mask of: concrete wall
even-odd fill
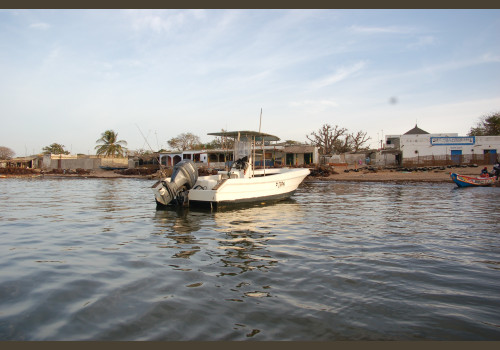
[[[100,164],[101,166],[114,167],[128,167],[128,158],[99,158],[100,160]]]
[[[374,166],[392,166],[397,165],[396,160],[396,155],[388,153],[384,153],[378,152],[371,157],[371,165]]]
[[[361,165],[365,165],[365,162],[367,157],[365,153],[358,153],[352,154],[346,153],[344,156],[345,161],[344,162],[350,165],[358,164],[358,166],[361,160]]]
[[[129,167],[129,158],[109,158],[87,157],[80,157],[73,155],[44,155],[41,167],[48,170],[57,169],[77,169],[94,170],[99,169],[100,166],[123,167]],[[134,164],[133,159],[131,164]]]
[[[91,170],[98,169],[101,163],[101,159],[91,158],[85,159],[60,159],[62,160],[55,159],[51,159],[49,166],[46,166],[46,162],[44,162],[44,168],[51,169],[76,169],[80,168],[82,169]]]

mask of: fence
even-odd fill
[[[478,155],[474,154],[466,154],[464,155],[453,155],[431,156],[419,156],[411,158],[403,159],[403,166],[436,166],[459,165],[457,164],[464,165],[474,164],[481,165],[487,165],[494,164],[497,160],[497,154],[482,154]]]

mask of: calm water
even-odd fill
[[[500,188],[456,189],[454,184],[304,183],[292,200],[270,205],[220,212],[176,211],[157,211],[150,187],[154,181],[126,179],[1,179],[0,187],[0,340],[446,340],[500,340]]]

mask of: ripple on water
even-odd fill
[[[459,191],[449,184],[412,184],[320,182],[302,184],[293,199],[278,203],[224,211],[156,211],[150,188],[152,181],[125,179],[8,179],[0,194],[0,340],[417,340],[496,340],[500,338],[500,320],[496,310],[500,309],[498,274],[500,263],[498,188]]]

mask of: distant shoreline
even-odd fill
[[[332,174],[326,177],[316,176],[308,176],[303,182],[334,181],[365,182],[394,182],[398,183],[417,182],[452,183],[450,176],[450,172],[455,172],[460,174],[478,176],[481,168],[459,168],[457,169],[419,171],[405,172],[390,170],[384,170],[372,171],[364,170],[345,172],[340,169],[336,169],[337,174]],[[128,179],[132,178],[136,179],[155,180],[156,178],[151,175],[124,175],[116,173],[112,171],[96,170],[86,174],[50,174],[2,175],[2,178],[72,178],[105,179],[114,179],[119,178]]]

